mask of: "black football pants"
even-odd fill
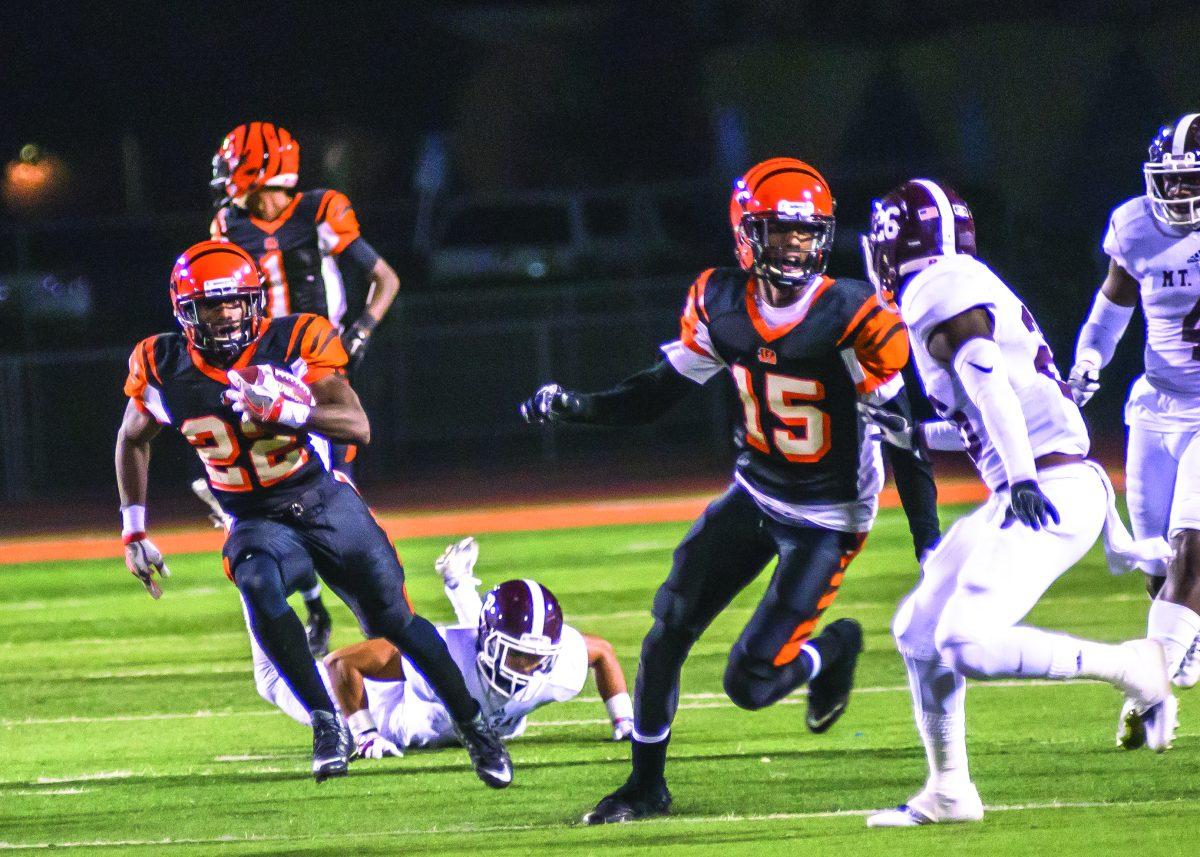
[[[323,580],[353,610],[366,636],[389,639],[426,676],[455,720],[469,720],[479,710],[442,638],[429,621],[415,614],[405,590],[403,569],[393,545],[353,487],[328,475],[278,515],[238,518],[224,545],[225,567],[245,599],[256,638],[300,700],[310,709],[329,709],[329,701],[309,653],[303,627],[285,599],[314,567]]]
[[[755,709],[771,705],[808,679],[806,660],[799,657],[801,646],[810,637],[823,611],[832,603],[849,561],[860,551],[866,535],[784,524],[764,514],[745,490],[735,484],[708,506],[675,551],[671,572],[656,594],[653,606],[654,624],[643,643],[635,691],[635,730],[641,740],[659,740],[667,734],[678,705],[680,670],[693,644],[721,611],[777,556],[779,560],[766,592],[731,650],[724,677],[725,692],[740,708]]]

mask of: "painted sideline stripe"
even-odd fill
[[[599,526],[683,522],[695,519],[716,496],[715,492],[710,494],[660,498],[649,498],[516,506],[412,515],[385,513],[378,515],[378,520],[393,540],[441,536],[568,529]],[[123,557],[123,548],[115,529],[112,535],[5,539],[0,541],[0,565],[34,562],[72,561]],[[155,531],[153,541],[166,555],[219,551],[224,541],[224,533],[208,527],[173,531]],[[981,503],[989,493],[979,480],[948,480],[938,484],[939,500],[942,504]],[[888,488],[880,494],[880,508],[896,508],[900,501],[894,488]]]
[[[123,715],[73,716],[0,720],[0,727],[7,728],[24,726],[159,721],[279,715],[283,713],[271,706],[246,710],[229,710]],[[971,687],[977,689],[1031,687],[1053,687],[1102,683],[1091,680],[1075,679],[1057,681],[1042,679],[1002,680],[986,682],[972,682]],[[681,698],[695,701],[680,705],[679,710],[691,710],[715,708],[735,708],[723,693],[708,692],[702,693],[681,694]],[[910,692],[910,687],[906,685],[855,688],[854,693],[861,694]],[[607,723],[607,720],[582,720],[578,721],[531,721],[529,727]],[[802,694],[779,700],[776,705],[799,704],[805,701]],[[600,698],[584,697],[569,701],[600,703]],[[726,700],[722,702],[706,702],[710,700]]]
[[[445,836],[572,829],[579,825],[563,822],[546,822],[508,825],[477,825],[473,824],[439,825],[428,828],[403,828],[377,831],[341,830],[306,837],[284,834],[266,834],[224,835],[216,837],[69,841],[59,842],[16,843],[0,841],[0,850],[38,850],[54,848],[103,848],[269,842],[317,842],[329,839],[343,840],[385,837]],[[697,816],[669,816],[638,821],[637,830],[648,826],[673,826],[803,821],[820,819],[865,817],[879,811],[879,806],[874,808],[785,813]],[[985,811],[995,813],[1111,808],[1135,808],[1171,805],[1185,806],[1197,804],[1197,799],[1173,798],[1130,801],[1055,801],[1010,805],[987,805]]]

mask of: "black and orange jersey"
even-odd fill
[[[706,269],[691,285],[681,319],[681,337],[662,349],[675,370],[701,383],[725,368],[732,374],[744,414],[734,434],[738,452],[736,477],[763,502],[775,501],[788,506],[815,506],[860,501],[875,495],[882,483],[877,444],[867,440],[868,427],[856,408],[860,395],[886,402],[904,390],[900,372],[909,359],[908,333],[896,313],[879,303],[873,287],[860,280],[820,277],[793,306],[773,311],[759,304],[753,278],[739,268]]]
[[[174,426],[195,449],[204,465],[207,480],[224,511],[236,517],[266,513],[286,506],[328,474],[307,433],[275,434],[251,423],[243,423],[239,414],[221,400],[229,384],[227,371],[209,364],[199,352],[189,346],[184,335],[176,332],[149,337],[134,347],[123,391],[137,406],[162,424]],[[261,336],[242,353],[230,369],[267,364],[285,369],[311,385],[335,373],[344,374],[347,355],[336,332],[327,320],[311,313],[264,320]]]
[[[339,326],[346,308],[345,290],[334,259],[361,238],[357,217],[348,198],[338,191],[318,189],[297,193],[278,218],[269,222],[259,220],[238,206],[230,205],[219,210],[210,227],[213,239],[226,239],[240,246],[256,259],[267,281],[267,314],[277,316],[303,312],[319,314]]]

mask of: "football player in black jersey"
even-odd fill
[[[151,443],[164,424],[175,427],[202,458],[210,488],[233,521],[223,551],[226,574],[241,592],[255,637],[312,717],[314,732],[313,774],[318,781],[346,773],[352,743],[315,668],[300,621],[285,600],[298,581],[315,570],[352,608],[367,636],[388,638],[419,668],[446,703],[480,778],[491,787],[507,787],[513,775],[506,750],[482,717],[441,637],[427,620],[415,614],[406,592],[403,569],[394,547],[348,479],[325,468],[312,445],[311,432],[339,441],[368,443],[369,420],[345,378],[346,352],[330,321],[311,313],[265,318],[261,276],[251,256],[230,242],[205,241],[188,249],[177,261],[171,277],[171,301],[183,332],[148,337],[134,348],[125,387],[128,403],[117,440],[116,463],[127,567],[157,599],[162,593],[154,574],[166,575],[164,559],[146,534],[146,492]]]
[[[863,635],[857,621],[838,619],[814,637],[819,618],[834,599],[850,561],[861,550],[876,513],[883,475],[879,434],[862,413],[904,422],[911,419],[901,374],[909,355],[907,334],[895,311],[881,304],[869,283],[824,274],[834,235],[834,202],[824,178],[811,166],[792,158],[775,158],[755,166],[736,182],[729,209],[740,267],[713,268],[700,273],[688,292],[678,339],[663,346],[664,360],[608,391],[589,395],[547,384],[520,406],[526,420],[618,425],[649,422],[664,413],[692,389],[728,369],[739,394],[745,417],[736,430],[737,461],[732,486],[705,511],[675,552],[673,566],[653,603],[654,625],[644,641],[636,686],[632,773],[627,781],[584,817],[588,823],[624,821],[667,812],[671,799],[664,780],[666,750],[678,701],[680,668],[694,642],[731,600],[777,556],[779,562],[762,600],[731,651],[724,678],[725,692],[739,706],[751,710],[770,705],[807,682],[809,690],[806,724],[813,733],[828,730],[846,708]],[[939,538],[935,491],[929,464],[920,452],[901,450],[891,457],[919,557]]]
[[[267,277],[266,314],[272,317],[307,311],[324,317],[340,330],[348,359],[348,373],[353,373],[365,356],[370,336],[398,294],[399,280],[391,266],[361,236],[357,217],[346,195],[334,190],[296,191],[301,156],[299,143],[285,128],[258,121],[239,125],[225,136],[213,159],[213,173],[210,186],[219,209],[209,228],[213,238],[233,241],[253,257]],[[308,612],[306,631],[314,658],[326,655],[333,623],[322,601],[320,585],[315,576],[298,582]],[[353,323],[341,328],[346,308],[346,295],[337,260],[348,260],[361,270],[370,284],[364,310]],[[357,445],[332,443],[329,450],[333,468],[352,478]],[[211,508],[213,521],[225,521],[203,479],[193,480],[193,492]]]

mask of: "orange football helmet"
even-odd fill
[[[241,248],[231,242],[206,240],[189,247],[177,260],[170,276],[170,296],[175,316],[190,344],[203,353],[225,360],[235,358],[261,334],[264,311],[263,278],[252,257]],[[227,325],[213,325],[202,322],[198,305],[205,302],[224,302],[233,298],[242,299],[243,312],[240,320]]]
[[[834,237],[836,203],[823,176],[813,167],[795,158],[780,157],[764,161],[756,165],[735,181],[729,211],[738,262],[742,268],[776,284],[789,287],[800,286],[825,271]],[[781,224],[798,224],[813,235],[813,246],[804,259],[798,259],[795,252],[784,248],[771,248],[767,233]]]
[[[218,206],[243,198],[253,191],[263,187],[295,188],[298,180],[300,149],[298,141],[285,129],[271,123],[255,121],[238,126],[226,135],[213,158],[213,173],[210,186]]]

